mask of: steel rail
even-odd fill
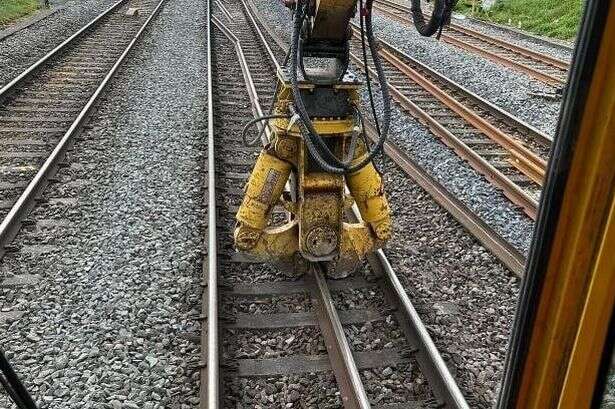
[[[224,5],[220,0],[215,0],[215,3],[222,12],[227,18],[230,21],[232,21],[232,17],[229,12]]]
[[[422,372],[429,380],[429,384],[435,394],[444,404],[440,407],[462,409],[470,409],[469,405],[447,366],[404,288],[383,251],[379,248],[374,255],[368,256],[368,262],[375,273],[383,279],[383,288],[398,305],[398,311],[402,318],[399,321],[406,335],[414,344],[415,350],[413,356],[418,362]],[[358,211],[355,206],[352,211],[358,216]]]
[[[376,276],[380,278],[379,284],[388,300],[395,306],[394,310],[398,316],[398,321],[412,348],[412,356],[418,362],[422,372],[426,377],[434,395],[439,399],[438,407],[456,409],[470,409],[469,405],[438,350],[429,333],[382,249],[378,249],[375,253],[367,256],[368,263]],[[359,222],[363,221],[355,202],[347,214],[351,221]],[[345,193],[349,193],[347,187]]]
[[[537,52],[526,47],[510,43],[496,37],[492,37],[476,30],[461,26],[457,24],[451,24],[451,28],[456,31],[466,34],[466,35],[478,38],[486,42],[499,46],[512,52],[516,52],[529,58],[536,59],[566,71],[570,68],[570,64],[563,60],[553,57],[549,55]]]
[[[263,34],[253,16],[248,6],[245,1],[246,0],[241,0],[245,12],[257,33],[262,44],[265,48],[270,59],[273,64],[275,65],[277,72],[281,72],[282,68],[277,59],[273,51],[266,40]]]
[[[441,38],[445,41],[493,60],[501,64],[518,70],[552,86],[560,86],[565,84],[567,80],[566,72],[569,68],[569,64],[562,60],[554,58],[502,40],[493,38],[474,30],[459,26],[453,23],[448,26],[448,30],[443,31]],[[556,76],[533,67],[525,63],[517,61],[486,49],[467,42],[455,37],[454,31],[466,36],[473,37],[479,41],[499,47],[528,59],[537,61],[556,70],[563,71],[562,76]],[[377,4],[373,4],[375,8],[382,13],[407,25],[413,25],[412,20],[408,16],[410,12],[409,7],[385,0],[377,0],[377,2],[391,8],[397,9],[405,14],[401,15],[391,11]]]
[[[311,271],[308,273],[312,281],[310,287],[312,297],[316,306],[317,314],[321,330],[326,343],[329,359],[340,390],[344,407],[348,409],[367,409],[371,407],[360,377],[359,372],[346,337],[324,277],[324,271],[320,265],[312,265]],[[233,33],[220,21],[216,17],[212,17],[214,22],[234,44],[239,60],[251,103],[254,117],[263,116],[259,98],[250,74],[249,66],[242,49],[241,43]],[[259,37],[263,42],[265,39],[254,19],[250,18]],[[279,70],[279,65],[272,51],[267,45],[267,53]],[[270,141],[270,134],[261,139],[263,147]],[[251,17],[248,6],[242,1],[246,15]]]
[[[215,147],[212,64],[212,5],[211,0],[207,0],[206,5],[207,21],[206,25],[207,45],[207,87],[208,109],[207,117],[208,127],[208,227],[207,254],[207,271],[206,289],[202,295],[202,312],[207,320],[207,334],[201,333],[201,349],[202,359],[206,364],[206,368],[201,367],[200,388],[200,405],[210,409],[216,409],[220,407],[220,397],[219,388],[220,382],[219,361],[218,282],[217,259],[217,221],[215,165]]]
[[[504,32],[508,34],[516,35],[525,39],[525,40],[537,42],[545,46],[553,48],[557,48],[563,51],[572,53],[574,50],[574,45],[566,44],[565,40],[557,41],[527,32],[523,31],[523,30],[497,23],[479,19],[474,17],[465,15],[466,19],[476,24],[480,24],[492,29]]]
[[[31,77],[39,68],[51,58],[57,55],[75,41],[79,37],[98,23],[105,17],[129,0],[119,0],[88,23],[48,53],[33,64],[12,80],[0,89],[0,102],[13,90],[26,79]]]
[[[384,152],[388,156],[423,189],[430,194],[439,205],[448,212],[486,248],[490,251],[509,269],[517,276],[522,278],[525,270],[526,260],[525,256],[478,216],[467,206],[446,189],[443,185],[425,171],[400,148],[389,141],[385,141]],[[366,134],[373,142],[377,141],[378,137],[376,130],[370,123],[366,122],[365,127]]]
[[[563,40],[556,40],[534,34],[509,26],[502,24],[484,20],[472,16],[464,15],[462,16],[467,20],[480,25],[509,34],[516,35],[522,37],[526,40],[531,41],[538,42],[545,46],[559,49],[565,51],[570,52],[574,51],[574,46],[564,43]],[[402,4],[392,0],[386,0],[386,2],[394,6],[409,7],[405,4]],[[455,24],[456,26],[460,26],[459,24]]]
[[[385,143],[384,152],[401,167],[409,177],[422,187],[446,210],[475,237],[517,276],[523,277],[526,261],[525,256],[496,232],[477,215],[430,175],[427,171],[414,161],[398,146],[389,140]],[[287,45],[272,31],[271,27],[263,22],[252,1],[248,1],[249,7],[251,12],[268,33],[278,47],[286,53]],[[366,128],[368,137],[375,141],[375,132],[368,122]],[[442,75],[434,71],[433,75],[440,77]],[[424,67],[429,70],[429,67]]]
[[[379,284],[389,301],[395,305],[394,311],[396,311],[400,325],[406,337],[411,343],[413,357],[417,360],[422,372],[429,380],[429,384],[435,396],[440,400],[437,407],[456,409],[470,409],[469,405],[438,350],[429,333],[382,249],[378,249],[375,253],[367,256],[367,260],[372,270],[380,280]],[[363,221],[357,206],[355,202],[347,213],[350,220],[356,222]],[[347,194],[350,192],[345,188]]]
[[[529,49],[526,47],[511,43],[496,37],[491,36],[474,29],[462,26],[453,22],[445,28],[453,31],[457,31],[472,37],[475,37],[485,42],[490,43],[516,53],[545,63],[564,70],[568,70],[570,66],[569,62],[552,56]],[[406,14],[396,16],[403,17],[405,21],[412,23],[412,19],[409,17],[411,10],[410,6],[403,5],[390,0],[375,0],[376,6],[382,4]]]
[[[157,14],[166,0],[160,0],[156,7],[127,46],[106,75],[54,149],[22,193],[0,225],[0,260],[6,251],[6,247],[19,230],[21,223],[33,206],[37,196],[42,192],[50,177],[54,175],[72,142],[75,135],[82,129],[94,106],[125,59],[152,20]]]
[[[566,75],[560,76],[556,76],[539,69],[533,67],[529,65],[515,60],[511,58],[505,57],[494,52],[490,52],[488,49],[477,46],[448,34],[442,34],[441,38],[449,43],[470,51],[474,53],[488,58],[502,65],[517,69],[517,70],[530,76],[548,85],[555,86],[562,86],[566,84],[567,80]]]
[[[225,35],[234,45],[236,50],[244,78],[251,104],[251,108],[253,115],[255,118],[264,116],[257,91],[241,44],[238,38],[233,34],[231,30],[222,23],[219,19],[212,15],[213,22]],[[264,126],[265,130],[261,135],[261,142],[265,144],[269,141],[271,132],[268,124],[264,124],[258,121],[257,126],[260,132]]]
[[[307,280],[311,287],[312,300],[315,306],[316,313],[327,349],[330,362],[338,384],[344,408],[349,409],[367,409],[371,407],[362,382],[342,325],[324,276],[324,268],[319,265],[313,265]]]

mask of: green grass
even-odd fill
[[[496,4],[487,12],[482,11],[479,6],[473,17],[508,25],[537,34],[567,40],[572,39],[576,36],[582,15],[584,0],[498,0]],[[457,11],[470,15],[472,0],[458,0]]]
[[[4,26],[18,18],[32,13],[40,7],[40,0],[0,0],[0,26]]]

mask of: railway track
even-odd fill
[[[96,104],[116,72],[146,28],[161,8],[165,0],[120,0],[30,67],[0,90],[0,221],[0,260],[9,247],[10,243],[35,205],[46,185],[54,181],[53,176],[70,150],[73,140],[86,123]]]
[[[434,134],[507,196],[513,203],[521,207],[528,216],[535,220],[541,187],[544,180],[550,140],[546,135],[489,104],[485,104],[479,97],[457,86],[437,73],[385,42],[381,42],[380,53],[392,97],[402,109],[427,126]],[[352,62],[363,68],[357,27],[354,27],[351,56]],[[371,74],[375,75],[375,70],[370,66]]]
[[[503,40],[452,22],[442,31],[441,40],[473,53],[484,57],[502,65],[523,73],[539,81],[555,87],[561,87],[565,85],[570,64],[567,62],[513,43]],[[409,26],[413,26],[410,7],[390,0],[377,0],[374,4],[374,9],[382,14]]]
[[[509,35],[518,37],[530,42],[536,43],[540,45],[568,53],[573,53],[574,49],[574,42],[571,43],[566,41],[556,40],[538,35],[536,35],[526,31],[502,24],[470,16],[464,15],[467,21],[471,22],[479,26],[483,26],[501,33],[504,37]]]
[[[205,408],[270,405],[364,408],[379,407],[391,409],[405,407],[413,403],[423,407],[464,408],[468,406],[382,251],[370,259],[369,281],[361,273],[338,281],[326,280],[318,265],[302,278],[290,278],[268,265],[257,264],[233,250],[232,233],[234,214],[242,197],[241,185],[247,180],[257,149],[243,146],[240,135],[247,117],[263,113],[261,106],[271,101],[280,49],[270,47],[245,2],[231,1],[226,3],[217,2],[220,19],[214,17],[210,23],[210,50],[216,50],[211,57],[209,124],[209,240],[208,267],[204,282],[203,316],[207,321],[202,337],[203,367],[201,374],[201,406]]]
[[[196,317],[191,318],[189,310],[198,304],[193,272],[162,273],[171,257],[177,261],[192,251],[199,253],[198,233],[184,235],[183,225],[190,231],[199,231],[201,152],[199,150],[204,135],[199,108],[207,102],[187,96],[201,95],[201,77],[195,85],[199,70],[193,67],[205,67],[198,55],[203,29],[190,20],[186,2],[121,1],[105,18],[115,19],[116,27],[104,27],[120,35],[125,17],[128,25],[132,17],[124,14],[131,7],[140,7],[139,23],[136,29],[127,25],[127,41],[122,37],[123,49],[92,47],[99,55],[116,55],[114,63],[101,60],[108,69],[74,116],[87,109],[98,111],[86,122],[88,115],[81,115],[76,130],[62,134],[76,143],[73,149],[69,146],[63,159],[55,151],[53,160],[61,161],[56,175],[35,173],[50,184],[41,187],[30,202],[34,206],[29,213],[22,207],[16,214],[25,215],[16,237],[8,245],[7,235],[0,246],[6,253],[0,260],[0,312],[1,338],[16,367],[16,369],[41,406],[65,408],[68,401],[90,402],[94,406],[185,406],[195,399],[195,386],[177,398],[176,389],[184,391],[192,373],[187,367],[193,362],[174,366],[173,359],[157,365],[167,376],[156,396],[134,402],[133,398],[141,385],[150,397],[152,383],[145,380],[149,372],[142,361],[139,386],[131,391],[127,377],[133,377],[115,369],[136,364],[131,352],[114,350],[111,361],[100,362],[109,338],[136,332],[136,326],[145,325],[144,332],[155,331],[155,342],[165,342],[164,352],[157,354],[160,344],[146,346],[139,341],[140,350],[157,359],[164,353],[197,357],[198,343],[191,344],[187,334]],[[96,397],[79,376],[49,382],[46,375],[60,368],[44,358],[53,349],[54,361],[65,360],[61,367],[73,374],[88,373],[89,368],[113,374],[116,385],[124,384],[125,398],[110,398],[116,387],[107,383]],[[169,325],[170,346],[166,333],[150,321],[156,315],[156,307],[150,309],[150,299],[143,297],[148,279],[156,280],[152,285],[152,299],[161,306],[167,288],[174,294],[166,300],[171,304]],[[156,246],[146,261],[153,266],[140,273],[133,263],[140,258],[135,249],[140,249],[143,241]],[[44,62],[31,78],[22,80],[31,88],[44,89],[37,81],[48,72]],[[177,74],[176,63],[186,57],[192,64],[170,84],[165,74]],[[167,230],[149,223],[149,214],[173,223],[176,229]],[[126,312],[140,304],[148,311],[147,319]],[[195,84],[188,93],[174,99],[178,85]],[[106,36],[110,32],[93,29],[82,34],[83,42],[96,34]],[[0,391],[0,408],[13,407],[9,399]],[[50,65],[63,63],[65,54],[52,54]],[[174,118],[157,122],[171,106]],[[190,29],[173,26],[178,21],[193,23]],[[180,117],[194,119],[188,131]],[[187,108],[181,104],[183,98],[197,103]],[[149,378],[161,386],[165,375]],[[191,283],[188,291],[182,292],[182,281]],[[192,270],[192,263],[186,261],[181,270]],[[168,251],[161,251],[158,243],[167,243]],[[148,220],[138,228],[133,220]],[[176,314],[183,306],[187,307],[179,319]],[[175,180],[186,180],[185,190]],[[48,108],[63,107],[59,100]],[[2,143],[14,140],[2,134]],[[73,45],[63,51],[72,55]],[[114,289],[115,284],[123,288],[119,294]],[[0,182],[10,182],[0,173]],[[97,248],[88,247],[92,238]],[[104,332],[103,336],[93,330],[94,327]],[[174,324],[182,320],[182,330]],[[96,351],[95,354],[82,354],[83,351]],[[201,265],[193,259],[195,270]],[[143,233],[151,227],[154,234]],[[183,345],[173,353],[174,345]],[[123,334],[111,335],[116,329]]]

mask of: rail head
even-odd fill
[[[538,203],[536,199],[491,164],[452,133],[443,125],[418,106],[400,90],[390,82],[388,86],[392,96],[403,108],[407,110],[414,116],[420,119],[431,132],[442,140],[447,145],[456,151],[458,155],[468,161],[471,166],[485,177],[489,181],[501,189],[504,195],[510,199],[513,203],[521,207],[524,212],[532,219],[536,218]],[[360,66],[362,62],[360,58],[351,54],[351,58]],[[376,74],[372,67],[369,71],[374,75]]]
[[[371,406],[363,385],[360,375],[338,314],[325,278],[325,268],[320,265],[312,265],[308,281],[311,285],[311,291],[314,301],[320,328],[327,348],[331,365],[339,387],[344,408],[349,409],[369,409]]]
[[[526,262],[525,256],[498,233],[466,205],[458,199],[400,148],[387,140],[384,147],[385,153],[416,183],[433,197],[435,201],[447,211],[483,245],[490,251],[511,271],[518,277],[523,278]],[[377,139],[376,131],[371,123],[366,122],[365,131],[369,139],[373,141]]]
[[[368,256],[368,263],[377,276],[381,278],[380,285],[390,301],[397,305],[397,309],[402,319],[400,324],[406,336],[416,349],[414,357],[418,362],[422,372],[429,378],[429,383],[436,398],[440,400],[444,407],[454,409],[471,409],[436,346],[404,288],[382,249],[378,249],[375,253]],[[352,221],[360,222],[362,218],[355,202],[347,214]]]
[[[268,43],[265,38],[259,26],[255,20],[252,13],[251,13],[250,9],[246,3],[245,0],[241,0],[243,6],[247,16],[248,16],[253,27],[256,31],[258,35],[270,58],[270,61],[274,64],[276,68],[276,72],[281,72],[282,69],[276,57]]]
[[[213,65],[212,50],[213,46],[212,35],[212,0],[207,0],[206,5],[207,21],[206,25],[207,47],[207,89],[208,107],[207,112],[208,134],[208,233],[206,254],[207,254],[205,288],[202,295],[202,313],[207,319],[207,334],[201,333],[201,348],[202,360],[206,367],[201,367],[200,390],[200,408],[217,409],[221,407],[220,394],[220,377],[218,301],[217,238],[216,185],[214,109],[213,92]]]
[[[385,285],[397,298],[400,309],[400,313],[405,319],[405,324],[409,325],[410,338],[419,345],[415,356],[423,372],[430,378],[429,383],[436,396],[444,402],[446,408],[465,409],[470,409],[469,405],[427,330],[404,288],[383,251],[378,249],[374,257],[369,258],[370,266],[381,274],[385,281]]]
[[[400,58],[408,61],[435,79],[470,99],[475,103],[490,112],[499,116],[505,120],[511,125],[519,128],[535,138],[540,142],[549,145],[552,143],[553,138],[534,126],[506,111],[455,81],[449,78],[437,70],[413,57],[384,39],[379,39],[379,42],[384,50],[388,50],[392,54],[396,55]],[[359,27],[353,22],[353,29],[356,31]]]
[[[212,15],[212,21],[235,46],[249,96],[253,113],[255,117],[259,118],[264,116],[254,81],[251,73],[240,41],[229,28],[216,17]],[[271,131],[268,123],[257,122],[256,125],[259,131],[261,142],[264,144],[268,143],[271,137]]]
[[[503,32],[503,33],[517,35],[524,38],[529,41],[533,41],[541,44],[550,47],[569,52],[573,52],[574,48],[572,45],[566,44],[520,30],[512,27],[497,23],[488,21],[465,15],[463,15],[463,18],[476,24],[479,24]],[[377,0],[377,3],[383,4],[400,11],[409,12],[408,6],[389,0]],[[452,18],[456,18],[454,14]]]

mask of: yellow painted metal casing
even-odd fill
[[[305,270],[307,265],[312,262],[327,261],[329,276],[337,278],[344,277],[357,268],[365,256],[383,245],[384,241],[390,237],[390,211],[383,189],[382,180],[372,163],[349,175],[335,174],[324,171],[310,155],[296,120],[289,118],[276,118],[269,122],[272,135],[269,145],[262,151],[247,184],[245,196],[237,214],[238,225],[235,231],[236,248],[247,253],[256,260],[273,263],[294,274]],[[313,125],[335,155],[342,158],[347,150],[353,137],[357,137],[357,123],[353,114],[347,116],[316,117],[312,118]],[[288,83],[281,81],[274,114],[289,115],[293,97]],[[344,212],[353,201],[343,193],[347,184],[364,220],[359,223],[344,223]],[[277,203],[290,212],[287,223],[275,227],[269,226],[271,213]],[[348,103],[356,106],[358,99],[358,85],[345,83],[340,86],[332,85],[348,96]],[[296,185],[291,185],[291,196],[296,200],[291,203],[280,199],[285,185],[292,171]],[[353,157],[356,164],[366,153],[365,144],[358,142]],[[301,85],[305,92],[319,92],[310,83]]]
[[[283,191],[291,170],[291,164],[288,163],[265,151],[262,151],[258,158],[249,180],[246,186],[246,190],[244,198],[236,216],[236,218],[240,224],[256,231],[254,234],[250,235],[247,230],[243,236],[236,233],[236,242],[239,248],[246,249],[253,247],[256,243],[258,232],[262,230],[266,227],[268,218],[272,209],[279,199]]]
[[[356,203],[363,220],[369,223],[379,240],[387,241],[391,235],[391,229],[390,208],[384,192],[384,188],[380,174],[376,170],[374,166],[370,161],[366,166],[355,172],[346,176],[346,181],[351,194]],[[362,153],[365,153],[365,146],[361,143],[357,149],[358,157],[353,163],[358,163],[363,157]]]
[[[298,195],[299,199],[298,207],[299,229],[299,250],[305,258],[311,261],[324,261],[331,260],[338,255],[341,241],[341,231],[343,212],[343,202],[344,180],[343,175],[328,173],[323,171],[314,163],[310,156],[306,146],[303,142],[301,146],[297,172],[299,177]],[[339,154],[342,150],[345,132],[338,135],[329,135],[333,151]],[[330,126],[326,122],[322,124],[315,124],[317,131],[324,136],[323,128]],[[318,125],[324,125],[319,130]],[[340,131],[348,131],[347,128]]]

